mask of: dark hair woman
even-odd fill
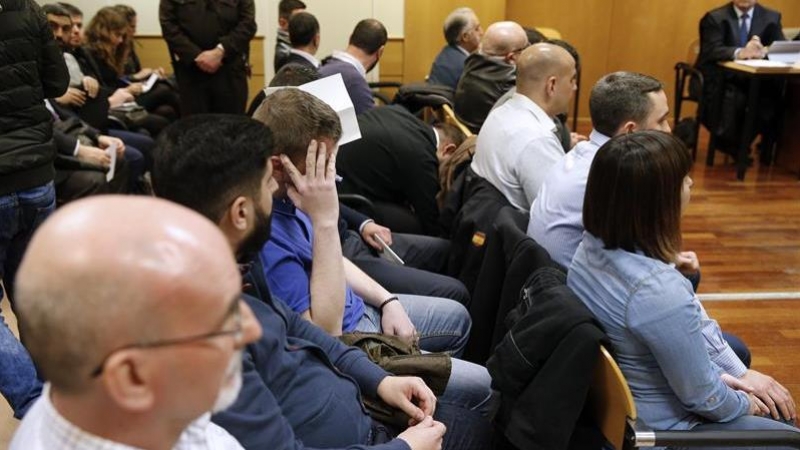
[[[708,317],[688,281],[675,267],[681,248],[681,215],[690,199],[692,158],[686,147],[672,135],[658,131],[645,131],[615,137],[600,148],[592,164],[587,183],[583,212],[583,220],[586,232],[570,266],[567,283],[602,324],[616,350],[616,358],[630,386],[640,418],[652,429],[709,430],[797,429],[781,422],[758,416],[770,412],[760,398],[749,392],[737,374],[729,374],[717,363],[719,356],[708,348],[704,327],[713,327],[712,338],[722,340],[718,325]]]

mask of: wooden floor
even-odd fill
[[[798,176],[780,168],[750,168],[744,182],[735,181],[735,166],[719,157],[715,167],[705,167],[705,153],[701,151],[693,171],[694,184],[691,203],[684,217],[684,249],[696,251],[701,263],[702,279],[699,291],[700,295],[717,294],[792,292],[800,291],[800,182]],[[733,301],[703,301],[709,314],[718,320],[724,330],[739,335],[750,347],[753,354],[753,368],[773,376],[789,388],[800,404],[800,296],[792,300]],[[16,425],[7,406],[3,402],[0,406],[0,448],[6,448],[8,440]],[[4,312],[8,309],[7,302],[3,302]]]

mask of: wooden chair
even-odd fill
[[[463,123],[459,121],[450,105],[446,104],[442,105],[443,116],[444,122],[455,126],[463,132],[467,138],[471,137],[473,134]]]
[[[589,394],[590,410],[594,416],[599,428],[607,440],[618,450],[625,450],[633,448],[672,446],[704,447],[725,445],[732,448],[748,446],[787,446],[800,449],[800,432],[767,430],[733,431],[705,431],[701,432],[683,431],[656,431],[648,429],[637,417],[636,409],[631,392],[624,376],[611,354],[606,348],[601,346],[598,360]]]

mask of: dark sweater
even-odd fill
[[[213,416],[212,420],[227,430],[247,449],[292,450],[319,448],[358,450],[405,450],[409,448],[404,441],[396,439],[384,445],[367,446],[372,420],[360,402],[361,393],[375,397],[379,382],[389,374],[370,361],[362,351],[346,346],[288,309],[279,301],[273,301],[262,275],[264,269],[257,260],[247,277],[245,290],[259,298],[244,295],[244,299],[252,310],[263,331],[262,338],[247,346],[243,359],[243,386],[236,403],[226,410]]]

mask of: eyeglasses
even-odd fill
[[[95,378],[102,374],[104,367],[108,360],[113,354],[123,350],[136,348],[141,349],[150,349],[170,346],[183,345],[224,336],[232,336],[237,345],[241,344],[243,340],[243,326],[241,310],[241,303],[242,299],[238,295],[231,303],[225,315],[221,321],[220,327],[224,327],[229,322],[233,323],[233,329],[224,329],[207,333],[177,338],[125,345],[113,350],[106,355],[96,369],[92,371],[91,376]]]

